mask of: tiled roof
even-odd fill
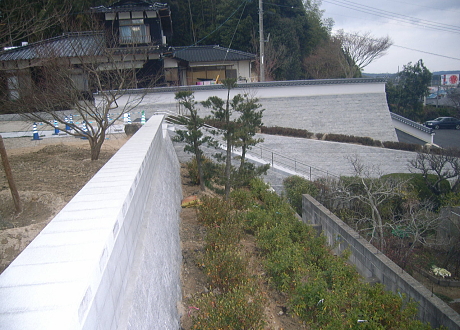
[[[228,61],[255,60],[256,55],[228,48],[221,47],[217,45],[212,45],[208,46],[201,46],[179,47],[173,47],[173,57],[179,59],[184,60],[190,62],[205,62]]]
[[[89,56],[101,55],[105,46],[105,42],[104,35],[100,33],[88,32],[84,32],[82,33],[68,33],[61,36],[49,39],[4,51],[0,53],[0,61],[7,61],[30,60],[41,58],[58,57],[66,57]]]
[[[90,9],[94,12],[98,12],[102,13],[111,12],[116,12],[137,9],[142,9],[159,10],[163,9],[168,8],[168,4],[164,3],[160,3],[147,0],[146,1],[126,0],[123,0],[116,2],[109,6],[104,6],[94,7]]]

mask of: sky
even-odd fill
[[[333,32],[342,28],[347,33],[369,32],[375,38],[389,36],[393,43],[386,55],[376,60],[364,68],[364,73],[396,73],[409,63],[415,64],[421,58],[424,64],[431,72],[440,71],[460,71],[460,0],[400,0],[321,0],[320,10],[324,10],[323,18],[330,18],[334,20]]]

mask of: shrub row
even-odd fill
[[[312,228],[298,220],[289,204],[277,195],[267,189],[267,185],[260,180],[251,180],[250,190],[236,190],[232,192],[230,203],[217,198],[204,198],[199,209],[199,219],[206,227],[206,242],[202,265],[207,275],[210,288],[209,292],[195,299],[194,304],[198,309],[193,317],[193,329],[264,329],[263,313],[265,300],[255,277],[250,275],[247,257],[241,252],[240,239],[244,233],[254,234],[256,240],[258,255],[263,263],[269,282],[288,298],[288,314],[297,315],[309,328],[334,329],[362,328],[371,329],[430,329],[430,326],[415,320],[416,305],[404,297],[385,291],[382,285],[373,285],[363,283],[355,268],[347,262],[349,255],[334,256],[327,245],[324,236],[317,236]]]
[[[400,150],[408,151],[419,152],[423,150],[423,146],[415,144],[406,143],[400,142],[386,141],[382,143],[385,148]]]
[[[360,322],[365,323],[364,328],[369,329],[430,329],[430,326],[415,320],[416,305],[401,296],[385,291],[382,285],[372,285],[364,283],[354,268],[347,263],[348,253],[335,257],[326,245],[325,237],[316,235],[312,228],[297,220],[291,208],[275,194],[263,189],[263,183],[253,181],[253,191],[261,202],[248,210],[244,223],[245,229],[255,234],[258,247],[268,275],[274,286],[289,298],[289,309],[312,328],[319,329],[336,329],[361,328]]]
[[[275,135],[290,136],[294,137],[311,138],[313,135],[313,133],[303,129],[287,128],[274,126],[276,127],[270,127],[262,126],[261,129],[261,133]]]
[[[248,270],[248,261],[239,244],[242,232],[242,222],[230,203],[218,198],[208,198],[204,197],[199,208],[199,220],[206,228],[205,249],[202,264],[208,278],[209,292],[195,299],[194,304],[198,309],[196,315],[192,316],[193,323],[192,329],[208,330],[223,329],[264,329],[263,313],[264,299],[258,290],[257,285]]]
[[[381,146],[381,142],[373,139],[369,137],[360,137],[351,135],[335,134],[328,134],[323,138],[326,140],[336,142],[350,143],[354,143],[369,146]]]
[[[421,152],[421,151],[425,152],[429,151],[424,147],[420,145],[400,142],[387,141],[383,142],[367,137],[362,137],[350,135],[336,134],[312,133],[307,130],[279,127],[269,127],[261,126],[261,133],[267,134],[289,136],[296,137],[311,138],[314,136],[319,140],[325,140],[335,142],[360,144],[362,145],[378,147],[382,147],[398,150]]]

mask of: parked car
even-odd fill
[[[435,119],[428,121],[425,122],[425,126],[435,129],[446,128],[451,128],[460,129],[460,120],[453,117],[439,117]]]

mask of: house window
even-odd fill
[[[149,31],[149,25],[144,24],[143,19],[131,19],[129,20],[120,20],[119,23],[120,40],[120,44],[129,44],[150,43],[151,41],[151,37]]]

